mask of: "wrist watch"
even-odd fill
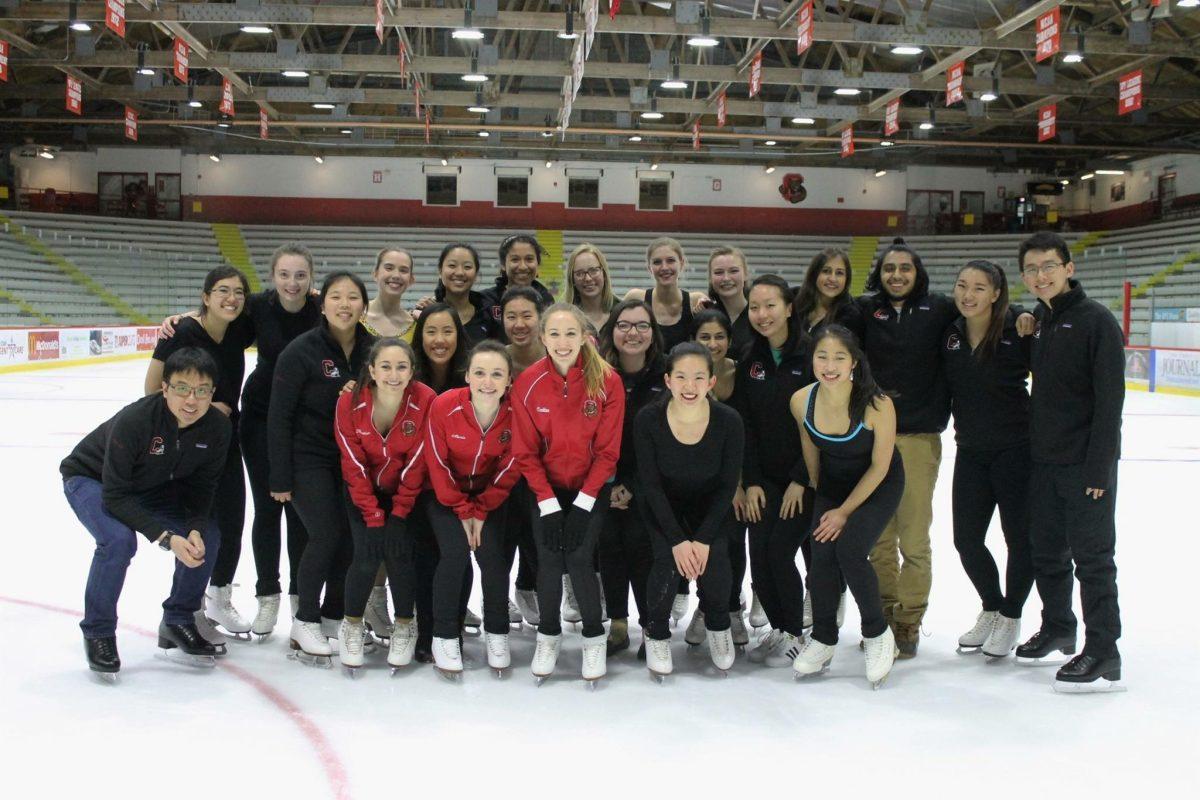
[[[157,543],[162,550],[170,552],[171,548],[171,541],[172,537],[180,535],[172,531],[164,531],[163,535],[158,538]]]

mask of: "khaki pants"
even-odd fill
[[[919,625],[927,608],[932,576],[930,529],[932,518],[932,500],[941,458],[941,434],[898,434],[895,444],[904,465],[905,487],[898,509],[878,540],[869,557],[878,577],[880,593],[885,616],[903,624]]]

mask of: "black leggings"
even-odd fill
[[[952,495],[954,543],[966,572],[981,598],[983,610],[1000,612],[1008,618],[1020,618],[1023,607],[1031,591],[1034,579],[1029,530],[1028,497],[1028,482],[1032,464],[1028,443],[999,451],[972,450],[958,447],[954,469]],[[1006,580],[1007,594],[1001,590],[997,565],[985,542],[993,513],[998,504],[1003,535],[1007,546]]]
[[[345,581],[352,560],[353,542],[343,490],[344,482],[338,466],[312,468],[296,467],[294,479],[293,502],[310,535],[300,562],[298,577],[300,604],[295,618],[307,622],[319,622],[322,618],[341,619],[344,615]]]
[[[863,504],[851,514],[837,540],[822,542],[812,540],[812,563],[809,578],[814,621],[811,637],[824,644],[834,646],[838,642],[837,609],[844,586],[848,586],[860,611],[862,636],[868,639],[882,634],[888,625],[883,614],[877,575],[868,558],[870,552],[898,507],[904,488],[904,473],[897,460],[883,481]],[[841,504],[827,497],[816,496],[811,517],[814,531],[825,512]]]
[[[471,577],[470,551],[461,519],[431,496],[427,504],[427,512],[440,554],[433,580],[433,635],[442,638],[455,638],[460,634],[464,609],[462,598],[464,575],[469,594]],[[509,573],[511,566],[506,545],[506,509],[504,504],[487,516],[482,530],[480,547],[474,552],[480,567],[483,599],[484,629],[491,634],[505,634],[509,632],[508,599]]]
[[[599,539],[599,551],[600,571],[607,611],[611,619],[625,619],[629,617],[628,601],[631,585],[639,617],[639,625],[645,627],[649,621],[646,589],[654,557],[648,532],[644,526],[642,514],[634,507],[635,499],[629,509],[609,508]]]
[[[730,595],[731,573],[728,538],[744,525],[735,518],[731,507],[711,544],[705,571],[697,578],[699,606],[704,613],[705,628],[710,631],[724,631],[730,628],[730,610],[726,601]],[[647,598],[649,605],[647,635],[650,639],[663,640],[670,639],[670,613],[679,576],[670,542],[658,532],[652,532],[650,536],[653,550],[653,563],[647,583]]]
[[[427,491],[419,497],[409,518],[409,531],[413,539],[415,579],[415,607],[418,631],[417,650],[421,651],[430,649],[434,630],[434,583],[440,556],[438,543],[432,528],[429,512],[430,506],[438,504],[433,491]],[[460,599],[460,623],[466,612],[473,581],[473,571],[468,568],[463,571]]]
[[[367,528],[360,511],[354,503],[346,491],[343,498],[348,515],[348,520],[354,544],[352,562],[346,577],[345,616],[359,618],[363,616],[373,588],[380,564],[379,560],[373,559],[367,555],[367,542],[373,539],[381,539],[385,535],[382,528]],[[405,535],[400,554],[396,556],[386,555],[382,562],[385,566],[392,597],[395,618],[412,618],[414,611],[415,573],[413,562],[413,537],[411,531]],[[386,494],[377,494],[377,499],[382,509],[390,516],[391,510],[391,497]]]
[[[240,558],[243,530],[245,518],[246,492],[241,453],[236,433],[231,439],[224,468],[219,479],[212,511],[221,535],[221,543],[210,580],[212,586],[226,586],[232,583]]]
[[[582,633],[586,638],[604,635],[601,609],[600,590],[595,577],[595,556],[597,543],[610,501],[611,484],[603,486],[596,499],[584,540],[580,546],[568,553],[560,550],[551,551],[546,547],[542,536],[541,517],[534,495],[530,497],[533,534],[538,550],[538,597],[540,617],[539,633],[552,636],[561,635],[561,621],[562,577],[565,572],[570,575],[583,623]],[[555,487],[554,492],[563,510],[564,520],[578,510],[572,503],[579,492]]]
[[[287,516],[287,541],[289,572],[288,594],[297,594],[299,564],[309,535],[292,503],[278,503],[270,496],[266,416],[245,412],[239,421],[239,435],[254,507],[251,538],[257,576],[256,596],[282,594],[279,571],[281,548],[281,516]]]
[[[796,554],[808,533],[812,519],[813,491],[805,488],[802,512],[785,521],[779,515],[785,486],[768,480],[762,483],[767,502],[761,512],[761,521],[749,525],[749,556],[752,584],[772,628],[784,631],[798,637],[803,634],[803,607],[804,585],[796,564]]]
[[[506,558],[509,570],[519,550],[519,559],[515,587],[519,591],[537,591],[537,548],[533,538],[529,499],[531,494],[523,477],[515,485],[506,504],[506,529],[505,538]]]

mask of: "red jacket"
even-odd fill
[[[373,396],[370,391],[345,393],[338,398],[335,415],[336,440],[341,453],[342,473],[352,499],[362,514],[367,527],[377,528],[384,525],[386,516],[377,499],[377,491],[393,495],[392,514],[407,518],[414,505],[426,477],[425,462],[422,455],[427,415],[436,395],[427,385],[414,381],[407,387],[399,409],[386,437],[379,433],[372,421]]]
[[[486,431],[481,429],[471,404],[470,389],[465,387],[446,391],[434,400],[427,428],[426,465],[429,477],[439,502],[452,510],[461,519],[477,518],[483,520],[506,500],[519,475],[511,450],[512,430],[512,414],[508,398],[502,400],[496,418]]]
[[[603,486],[614,474],[619,455],[625,407],[625,393],[621,379],[615,370],[610,371],[599,397],[588,397],[581,363],[578,359],[565,378],[558,374],[549,355],[526,369],[517,379],[511,391],[515,434],[513,450],[522,473],[540,504],[555,497],[552,487],[576,491],[594,500]]]

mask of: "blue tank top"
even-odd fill
[[[851,420],[849,430],[841,435],[826,434],[817,429],[814,416],[815,400],[820,384],[815,384],[811,390],[804,420],[804,424],[820,453],[820,471],[818,485],[818,494],[841,504],[853,490],[871,465],[874,442],[874,432],[866,428],[862,420]],[[894,450],[889,476],[895,471],[899,455]]]

